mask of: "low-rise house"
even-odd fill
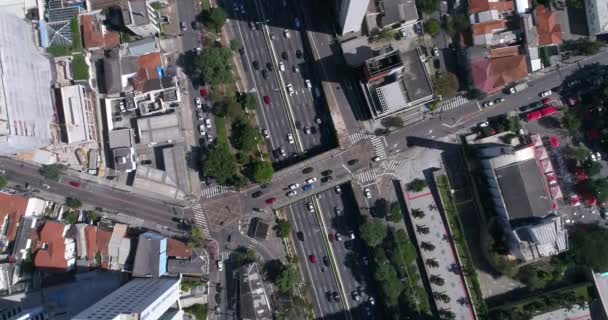
[[[370,1],[368,7],[364,22],[366,26],[369,35],[373,35],[385,30],[400,30],[416,23],[419,19],[417,8],[414,0],[378,0],[376,1]]]
[[[259,320],[269,320],[273,319],[272,313],[268,297],[265,290],[261,275],[255,262],[241,267],[239,271],[240,277],[239,289],[240,309],[240,315],[242,319]]]
[[[96,114],[96,110],[95,97],[92,91],[82,85],[72,85],[70,86],[64,86],[56,89],[55,92],[57,99],[56,107],[58,119],[61,124],[61,137],[62,141],[68,144],[76,144],[91,141],[97,141]]]
[[[480,48],[476,55],[472,50],[476,48],[469,48],[470,66],[474,84],[476,88],[487,93],[494,93],[499,91],[504,88],[508,84],[526,79],[528,75],[528,67],[527,56],[521,53],[519,46],[514,46],[488,50]]]
[[[148,277],[157,278],[167,274],[167,238],[158,234],[151,232],[147,232],[139,235],[132,275],[135,277]]]
[[[112,154],[112,164],[114,169],[118,171],[130,172],[136,169],[136,163],[137,165],[134,145],[133,130],[127,128],[123,129],[120,129],[109,131],[108,135],[109,141],[109,148]]]
[[[75,266],[76,258],[76,244],[73,238],[70,238],[67,234],[69,227],[59,222],[53,221],[46,221],[39,230],[37,237],[37,249],[35,250],[34,265],[36,268],[48,271],[56,272],[69,271]]]
[[[114,31],[108,30],[104,23],[105,17],[99,12],[94,12],[92,13],[84,14],[80,16],[83,41],[83,47],[88,50],[101,49],[109,50],[120,45],[120,34]]]

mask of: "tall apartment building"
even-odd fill
[[[94,319],[101,320],[105,319],[109,320],[118,319],[126,320],[130,319],[145,320],[155,320],[163,317],[163,319],[181,319],[183,314],[179,305],[180,289],[181,279],[177,278],[138,278],[130,281],[95,304],[76,315],[72,320],[85,320]],[[173,305],[178,308],[169,310]]]
[[[360,30],[370,2],[370,0],[340,0],[338,6],[339,23],[341,30],[342,35],[352,32],[359,32]]]

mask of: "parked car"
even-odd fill
[[[305,182],[311,184],[309,183],[313,183],[317,181],[317,177],[313,177],[306,179]]]
[[[492,101],[487,101],[482,104],[482,108],[486,108],[494,105],[494,102]]]
[[[289,30],[285,29],[283,32],[284,36],[289,39],[290,38],[290,34]]]
[[[308,185],[305,185],[302,187],[303,191],[309,191],[313,189],[314,189],[314,185],[310,184],[306,184]]]
[[[309,257],[309,258],[311,262],[311,263],[316,264],[317,262],[316,256],[313,254],[312,253]]]
[[[263,192],[261,191],[257,191],[253,193],[252,194],[252,198],[257,198],[261,196],[262,194],[263,196]]]
[[[282,59],[287,60],[288,60],[288,56],[287,52],[283,51],[281,55]]]
[[[298,59],[302,59],[303,58],[303,54],[301,50],[299,49],[297,49],[296,52],[296,56]]]
[[[79,188],[81,186],[80,182],[74,181],[70,181],[69,184],[70,185],[74,187]]]
[[[280,71],[285,71],[284,63],[282,62],[283,61],[279,62],[279,67]]]
[[[270,135],[268,129],[262,129],[262,133],[264,138],[269,139],[270,137]]]
[[[303,169],[302,172],[304,174],[308,174],[314,171],[314,168],[310,167],[307,167]]]
[[[540,93],[539,92],[539,96],[545,98],[543,97],[547,97],[551,95],[552,93],[552,91],[550,90],[546,90],[548,91],[544,91]]]
[[[304,233],[300,231],[299,230],[296,234],[297,238],[301,241],[304,241]]]
[[[433,56],[438,57],[440,52],[438,48],[436,47],[435,46],[432,50],[432,52]]]
[[[333,174],[333,171],[331,170],[326,170],[321,173],[323,176],[327,176]]]
[[[340,186],[338,184],[335,188],[336,193],[340,194],[342,191]]]
[[[255,59],[252,63],[253,67],[255,70],[259,70],[259,62],[256,60]]]
[[[299,69],[298,65],[293,65],[292,68],[293,72],[298,73],[299,73],[300,70]]]
[[[312,89],[312,85],[310,80],[309,79],[305,79],[305,84],[308,89]]]
[[[273,71],[273,66],[271,62],[267,62],[266,65],[267,70],[269,71]]]
[[[211,121],[208,117],[204,122],[206,127],[209,128],[211,127]]]
[[[323,262],[325,266],[329,267],[330,264],[328,256],[324,256],[323,258]]]
[[[292,134],[290,133],[288,134],[287,135],[287,139],[289,144],[294,144],[294,139]]]
[[[505,101],[505,99],[501,97],[502,98],[498,98],[494,100],[494,103],[497,104],[501,103]]]
[[[287,187],[291,190],[294,190],[298,188],[300,185],[297,183],[295,183],[290,185]]]
[[[276,202],[276,198],[272,197],[273,198],[269,198],[265,200],[265,203],[271,205],[275,203]]]
[[[325,183],[329,182],[333,180],[333,177],[331,176],[326,176],[322,178],[321,181],[321,182]]]
[[[335,214],[338,215],[342,215],[343,213],[342,209],[338,207],[335,207],[334,210]]]
[[[288,197],[293,197],[297,195],[297,191],[293,190],[289,192],[286,194]]]
[[[364,193],[365,197],[369,199],[370,197],[371,199],[371,192],[369,188],[365,188],[364,191]]]
[[[223,262],[222,260],[218,260],[217,263],[217,270],[221,272],[222,270],[223,272]]]

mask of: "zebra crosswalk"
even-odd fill
[[[369,137],[370,135],[363,131],[359,131],[349,135],[349,138],[351,142],[351,144],[355,144],[362,140],[363,140]]]
[[[230,253],[229,251],[221,251],[221,255],[220,253],[221,259],[222,261],[227,260],[229,259]]]
[[[385,168],[385,172],[392,173],[396,172],[403,163],[404,162],[398,159],[391,159],[384,162],[383,163],[383,167]]]
[[[356,180],[358,180],[361,184],[366,185],[371,183],[377,181],[379,176],[381,173],[381,169],[379,168],[374,168],[372,169],[357,173],[354,175]]]
[[[202,197],[208,199],[218,195],[224,194],[224,193],[233,191],[232,188],[219,185],[215,185],[213,186],[207,187],[203,187],[201,191],[202,195]]]
[[[206,215],[205,214],[200,203],[197,203],[196,205],[192,207],[192,209],[194,217],[195,222],[197,226],[202,227],[205,237],[209,236],[209,229]]]
[[[466,97],[462,96],[458,95],[460,96],[453,97],[449,99],[442,101],[440,108],[441,111],[445,111],[453,109],[458,107],[470,101]]]
[[[374,149],[375,154],[382,159],[386,158],[385,144],[384,140],[380,137],[376,136],[372,136],[371,139],[372,145]]]

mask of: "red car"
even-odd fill
[[[270,104],[271,103],[271,99],[270,96],[264,96],[263,99],[266,104]]]
[[[207,89],[205,88],[201,89],[200,92],[202,97],[207,97],[208,93],[207,94]]]
[[[273,197],[273,198],[266,199],[265,202],[267,204],[271,205],[275,203],[276,202],[276,198]]]
[[[335,240],[334,234],[333,233],[329,233],[328,236],[330,242],[334,242]]]
[[[311,263],[316,264],[317,260],[315,255],[310,255],[309,258],[311,262]]]
[[[74,187],[78,187],[76,188],[80,187],[80,183],[75,181],[70,181],[69,184]]]

